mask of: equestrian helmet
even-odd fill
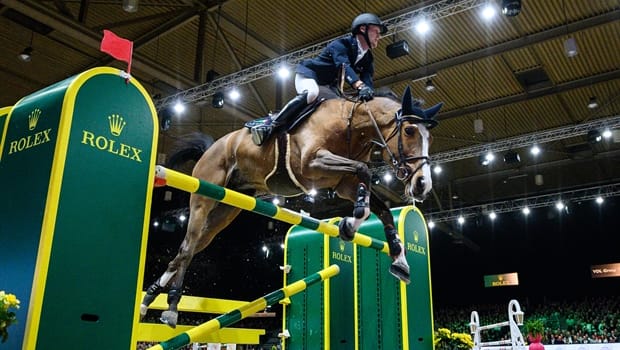
[[[359,28],[364,25],[376,25],[380,27],[380,34],[383,35],[388,32],[388,27],[381,21],[377,15],[370,13],[362,13],[355,18],[352,23],[352,29],[351,27],[352,34],[356,34],[360,33]]]

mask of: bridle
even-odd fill
[[[391,166],[394,171],[396,178],[403,182],[408,182],[413,175],[425,165],[431,166],[431,162],[429,156],[422,155],[420,156],[407,156],[405,153],[402,140],[402,124],[405,122],[416,124],[429,124],[429,121],[421,117],[413,115],[403,115],[401,108],[393,115],[396,122],[395,127],[386,139],[384,138],[370,109],[365,102],[365,105],[379,139],[371,142],[386,150],[391,162]],[[386,142],[398,135],[398,157],[396,157]],[[407,162],[419,162],[419,164],[413,171]]]

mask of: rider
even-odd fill
[[[334,40],[325,47],[317,57],[300,62],[296,69],[295,85],[298,95],[286,104],[276,117],[272,120],[271,124],[255,126],[252,129],[252,139],[257,145],[261,145],[270,135],[274,128],[288,125],[297,114],[301,112],[303,108],[315,101],[319,92],[319,85],[330,85],[337,81],[341,66],[345,69],[344,77],[347,83],[354,89],[358,91],[359,98],[364,101],[372,99],[374,94],[373,85],[373,76],[374,70],[372,50],[378,46],[379,39],[387,32],[388,28],[374,13],[364,13],[357,16],[352,22],[351,31],[352,35]]]

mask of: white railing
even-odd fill
[[[521,310],[519,303],[515,300],[510,300],[508,307],[508,321],[481,326],[479,321],[479,317],[477,311],[472,311],[470,323],[470,331],[473,335],[474,345],[473,350],[526,350],[524,339],[519,328],[523,323],[524,314]],[[510,327],[510,339],[484,342],[481,342],[481,331],[506,326]]]

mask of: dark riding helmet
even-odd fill
[[[364,13],[359,15],[353,20],[352,25],[352,29],[351,27],[352,34],[356,34],[360,33],[359,28],[364,25],[376,25],[380,27],[380,34],[383,35],[388,32],[388,27],[381,21],[377,15],[370,13]]]

